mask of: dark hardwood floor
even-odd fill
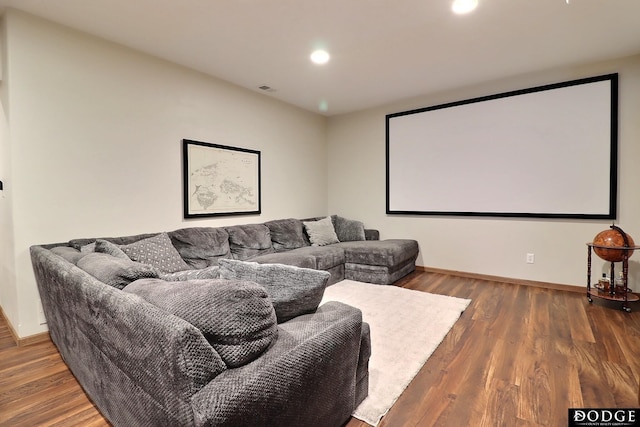
[[[638,407],[638,379],[640,372],[640,306],[631,305],[634,311],[630,314],[619,310],[617,305],[601,300],[588,303],[584,292],[572,292],[460,277],[436,273],[416,272],[399,281],[398,285],[412,289],[472,299],[472,303],[382,421],[380,426],[488,426],[566,426],[569,407]],[[48,342],[17,348],[12,340],[5,320],[0,317],[0,426],[105,426],[109,425],[89,400],[64,364],[52,343]],[[352,418],[346,427],[366,427],[365,423]]]

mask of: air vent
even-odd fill
[[[275,89],[271,87],[266,85],[261,85],[263,86],[259,86],[259,90],[260,89],[266,92],[273,92],[277,91]]]

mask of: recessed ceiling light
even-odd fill
[[[310,56],[311,61],[319,65],[327,63],[329,61],[330,57],[329,53],[327,51],[319,49],[312,52]]]
[[[452,11],[457,14],[463,14],[468,13],[472,11],[476,8],[478,4],[478,0],[454,0],[452,4]]]

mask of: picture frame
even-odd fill
[[[183,208],[184,218],[212,217],[219,216],[261,214],[261,155],[260,151],[191,140],[183,138]]]

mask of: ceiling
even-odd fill
[[[305,109],[327,115],[347,113],[416,96],[541,70],[640,54],[640,0],[560,0],[481,0],[477,10],[467,15],[453,15],[448,0],[0,0],[0,7],[16,8],[192,68]],[[320,45],[331,53],[331,61],[321,67],[308,61],[310,52]],[[274,88],[269,93],[257,88],[264,85]]]

